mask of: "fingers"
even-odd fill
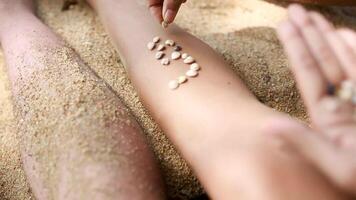
[[[304,40],[310,51],[313,56],[319,64],[320,69],[329,81],[335,85],[338,85],[344,78],[344,73],[337,57],[334,53],[331,47],[332,43],[329,43],[327,39],[324,36],[325,32],[333,32],[333,27],[328,23],[321,23],[319,28],[314,21],[315,15],[318,19],[319,17],[318,13],[310,14],[300,5],[293,5],[289,7],[289,17],[292,22],[296,25],[302,35]]]
[[[338,33],[343,40],[348,46],[349,44],[349,48],[351,48],[356,56],[356,32],[352,30],[348,29],[341,29],[337,31],[339,32]]]
[[[186,0],[165,0],[163,4],[163,18],[165,22],[169,24],[173,22],[175,18],[182,3],[186,2]]]
[[[148,6],[152,15],[160,22],[164,21],[163,20],[162,10],[163,8],[163,1],[165,0],[148,0]]]
[[[326,94],[327,82],[320,69],[315,59],[309,49],[305,41],[295,25],[288,21],[280,25],[278,30],[278,34],[285,48],[287,54],[291,63],[292,69],[295,75],[297,82],[299,88],[310,112],[313,116],[315,104]]]
[[[341,64],[341,68],[345,73],[348,78],[355,79],[356,81],[356,69],[355,65],[356,59],[356,55],[353,48],[349,48],[352,43],[349,45],[340,35],[337,31],[333,30],[332,31],[328,30],[330,28],[325,28],[326,24],[328,24],[328,21],[321,15],[317,13],[314,13],[310,16],[312,16],[315,23],[324,33],[325,37],[329,43],[333,52],[336,56]]]
[[[289,119],[279,119],[281,120],[276,120],[270,123],[267,128],[269,134],[274,136],[291,146],[303,157],[307,159],[313,165],[320,170],[338,186],[343,189],[355,193],[356,185],[356,168],[355,170],[356,163],[352,154],[340,150],[334,145],[320,134],[313,132],[308,128]]]

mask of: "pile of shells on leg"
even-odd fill
[[[154,57],[158,60],[161,60],[161,64],[165,66],[166,66],[170,65],[172,61],[177,61],[182,58],[183,63],[189,65],[189,67],[186,72],[182,75],[177,77],[176,79],[172,80],[168,83],[168,88],[172,90],[175,90],[179,88],[181,84],[187,83],[189,78],[194,78],[198,76],[201,69],[200,65],[198,64],[194,58],[187,53],[182,53],[183,48],[177,44],[174,40],[168,39],[160,43],[162,40],[159,36],[155,36],[147,45],[147,48],[152,52],[155,48],[157,51]],[[169,55],[164,52],[168,48],[172,48],[172,52],[168,58],[164,56]]]

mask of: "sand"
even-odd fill
[[[285,16],[286,12],[283,4],[274,4],[259,0],[193,0],[186,4],[178,18],[177,23],[209,44],[226,58],[238,76],[242,78],[260,101],[278,110],[289,113],[298,118],[306,120],[304,108],[292,77],[288,69],[288,64],[273,29]],[[95,14],[85,5],[67,5],[63,7],[60,0],[38,0],[40,17],[68,42],[79,54],[82,58],[117,94],[135,117],[143,129],[155,153],[164,174],[170,196],[177,199],[187,199],[199,196],[203,192],[192,172],[145,110],[138,98],[129,80],[122,64],[110,42],[108,37]],[[3,59],[0,54],[0,185],[0,199],[25,200],[33,198],[23,172],[18,149],[18,140],[14,128],[13,105],[10,97],[9,86],[4,67]],[[356,28],[355,16],[349,11],[342,8],[329,7],[321,10],[338,25]]]

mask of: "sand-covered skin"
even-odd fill
[[[225,57],[237,73],[261,101],[279,110],[288,112],[294,116],[304,119],[305,113],[293,80],[288,70],[287,60],[272,28],[285,16],[286,12],[283,6],[258,0],[191,0],[183,8],[178,18],[177,23],[209,44]],[[79,5],[69,6],[68,10],[62,11],[60,0],[39,0],[40,16],[76,50],[87,64],[101,77],[108,83],[131,111],[143,129],[161,165],[171,196],[184,198],[198,196],[202,191],[192,173],[168,141],[164,134],[153,121],[142,106],[129,80],[122,64],[110,42],[107,35],[100,24],[99,20],[87,6]],[[9,114],[0,114],[0,131],[5,130],[5,132],[1,132],[0,155],[5,160],[0,160],[0,179],[3,183],[0,187],[1,199],[22,200],[31,198],[19,160],[18,143],[15,137],[15,132],[12,126],[13,116]],[[338,8],[326,8],[325,13],[338,24],[356,28],[356,22],[352,12]],[[0,73],[0,113],[4,110],[11,114],[12,106],[8,98],[9,90],[6,78],[3,68]]]
[[[26,160],[25,165],[27,172],[34,171],[34,181],[39,177],[37,181],[42,189],[44,199],[64,199],[68,198],[75,199],[112,199],[120,191],[135,191],[136,198],[144,194],[157,193],[156,186],[152,184],[150,180],[158,180],[155,169],[147,160],[152,158],[140,139],[143,135],[136,123],[132,119],[128,111],[121,103],[114,92],[83,63],[79,59],[73,49],[65,46],[54,47],[36,43],[36,39],[29,53],[37,58],[35,71],[29,72],[21,69],[34,67],[27,61],[20,62],[16,64],[23,78],[16,80],[14,84],[18,86],[18,90],[13,98],[15,105],[15,112],[18,123],[17,127],[20,140],[21,149]],[[141,184],[138,185],[125,183],[125,181]],[[114,178],[105,178],[109,176]]]
[[[4,65],[3,56],[0,52],[0,83],[1,81],[0,88],[0,187],[0,199],[6,200],[10,200],[14,199],[19,200],[21,199],[30,200],[34,199],[30,190],[29,184],[27,183],[25,173],[22,167],[21,157],[19,147],[18,137],[16,137],[15,127],[16,125],[15,118],[13,114],[13,107],[11,101],[10,87]]]

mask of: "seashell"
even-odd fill
[[[167,22],[163,21],[161,25],[162,25],[163,28],[167,28],[169,24]]]
[[[183,48],[179,46],[175,46],[174,49],[174,51],[181,51],[182,49]]]
[[[195,59],[193,57],[189,56],[185,59],[184,58],[184,63],[189,64],[191,64],[195,62]]]
[[[168,58],[164,58],[163,60],[162,58],[161,64],[164,65],[169,65],[170,64],[170,60]]]
[[[158,43],[160,41],[160,37],[157,36],[153,38],[153,42],[156,43]]]
[[[165,50],[165,46],[161,44],[157,47],[158,52],[159,51],[161,51]]]
[[[200,68],[199,64],[195,63],[194,63],[190,65],[190,69],[195,71],[199,71],[200,69]]]
[[[179,84],[177,80],[173,80],[171,81],[170,81],[168,85],[169,89],[174,90],[178,88],[179,86]]]
[[[176,43],[172,40],[166,40],[165,44],[168,46],[174,46],[175,44]]]
[[[352,101],[353,95],[353,91],[349,89],[343,89],[345,88],[341,89],[338,93],[338,96],[341,100],[346,101]]]
[[[183,84],[184,83],[188,80],[186,76],[179,76],[178,79],[177,79],[179,84]]]
[[[193,70],[189,70],[186,72],[186,76],[190,77],[194,77],[198,76],[199,72],[198,74],[198,71]]]
[[[181,53],[176,51],[174,51],[171,56],[172,59],[175,60],[179,59],[181,57]]]
[[[155,56],[156,59],[159,60],[163,58],[165,54],[161,51],[158,51]]]
[[[147,45],[147,47],[149,50],[153,50],[155,47],[156,46],[155,43],[151,42],[150,41]]]
[[[183,53],[182,56],[183,59],[186,59],[189,55],[187,53]]]

